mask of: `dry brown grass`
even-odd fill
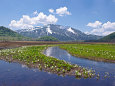
[[[0,49],[8,48],[12,48],[24,46],[33,45],[49,45],[62,44],[115,44],[115,43],[111,43],[99,42],[48,42],[44,41],[46,42],[34,41],[9,41],[7,42],[0,42]]]

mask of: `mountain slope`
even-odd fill
[[[61,41],[69,41],[84,40],[91,40],[98,39],[101,37],[93,35],[88,35],[82,32],[71,27],[63,26],[59,25],[49,24],[50,25],[46,25],[42,27],[36,27],[32,29],[29,29],[17,30],[17,32],[24,36],[35,38],[39,38],[45,36],[51,36],[56,38],[60,40]]]
[[[7,36],[16,37],[20,37],[22,35],[20,35],[16,32],[15,32],[8,28],[1,26],[0,27],[0,36]]]
[[[13,40],[28,40],[29,38],[23,36],[14,31],[11,30],[11,29],[1,26],[0,27],[0,40],[4,41]]]
[[[115,42],[115,32],[112,33],[100,39],[99,40],[99,41],[106,42]]]

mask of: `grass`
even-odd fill
[[[74,65],[64,61],[65,60],[60,60],[55,58],[46,56],[42,53],[44,49],[45,49],[50,46],[47,45],[44,45],[40,46],[25,46],[13,49],[10,49],[0,50],[0,59],[1,59],[12,62],[17,62],[25,64],[30,67],[40,68],[38,69],[43,70],[41,69],[52,72],[57,74],[68,75],[75,75],[77,77],[85,77],[83,78],[94,77],[95,75],[95,73],[91,70],[86,69],[81,67],[77,65]]]
[[[70,53],[75,56],[86,58],[93,60],[102,61],[115,62],[115,44],[66,44],[62,45],[58,45],[61,46],[59,47],[66,50]]]

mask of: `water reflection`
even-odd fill
[[[27,66],[22,64],[22,68],[29,68]]]
[[[48,48],[45,54],[48,56],[51,56],[53,47],[49,47],[51,48]]]

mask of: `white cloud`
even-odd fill
[[[50,14],[51,13],[58,14],[59,16],[70,15],[72,14],[69,12],[67,7],[61,7],[55,10],[53,9],[49,9]],[[55,12],[54,13],[54,11],[55,11]]]
[[[54,10],[53,9],[49,9],[50,14],[51,13],[54,13]]]
[[[69,12],[67,7],[61,7],[57,9],[56,10],[56,14],[60,15],[58,16],[70,15],[72,14]]]
[[[38,13],[36,9],[35,13],[34,11],[33,14],[35,16],[31,17],[28,15],[23,15],[22,18],[21,18],[18,20],[12,20],[9,25],[10,27],[11,28],[15,30],[18,29],[23,29],[32,28],[37,25],[42,24],[44,25],[49,24],[54,24],[58,21],[58,17],[57,19],[54,14],[58,14],[59,16],[70,15],[72,14],[69,12],[67,7],[61,7],[55,10],[53,9],[49,9],[49,12],[52,14],[47,15],[42,12]]]
[[[95,24],[93,23],[89,23],[89,25],[86,25],[93,28],[93,30],[89,32],[87,32],[85,33],[91,34],[100,35],[104,36],[109,34],[115,32],[115,22],[111,22],[109,21],[103,24],[102,23],[98,21],[99,22]]]
[[[87,26],[94,28],[96,28],[100,26],[101,26],[102,23],[98,21],[93,22],[95,23],[88,23]]]
[[[107,23],[104,23],[102,27],[106,29],[108,29],[109,27],[110,30],[115,29],[115,22],[112,23],[108,21]]]
[[[33,12],[34,15],[38,15],[37,9],[35,12]]]
[[[23,15],[22,18],[20,18],[17,22],[16,20],[12,20],[10,24],[8,25],[13,29],[23,29],[32,28],[35,26],[33,25],[43,24],[44,25],[49,24],[53,24],[57,22],[58,20],[55,16],[50,14],[51,15],[46,15],[42,12],[40,12],[40,14],[39,12],[37,16],[31,17],[27,15]],[[34,15],[35,14],[38,12],[35,11]]]

